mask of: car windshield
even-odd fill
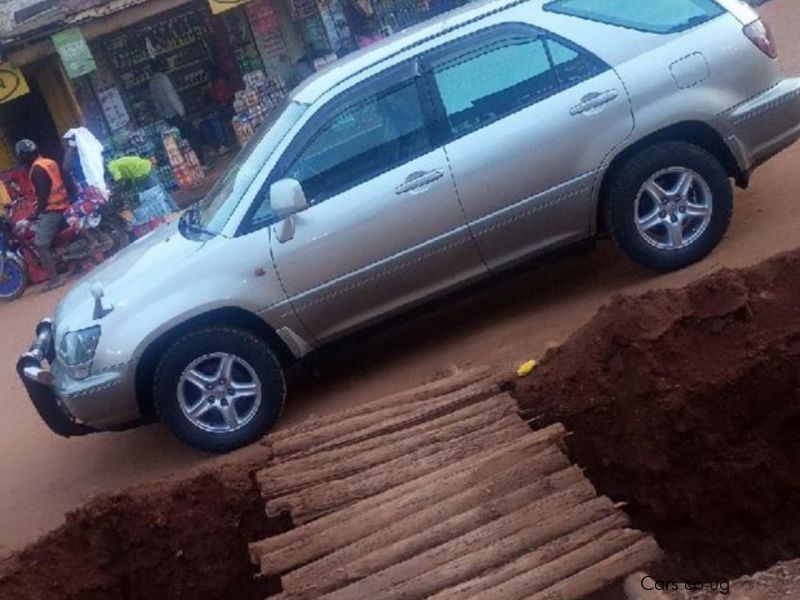
[[[208,235],[215,235],[219,234],[237,207],[243,195],[250,186],[272,153],[284,137],[307,109],[306,105],[288,100],[273,111],[271,118],[267,120],[228,167],[225,173],[205,197],[186,215],[191,215],[190,226]]]
[[[651,33],[662,34],[681,32],[711,20],[723,14],[725,10],[714,0],[639,0],[635,2],[628,0],[555,0],[544,5],[545,10]]]

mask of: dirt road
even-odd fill
[[[763,167],[755,176],[750,190],[737,193],[736,213],[730,231],[719,250],[705,261],[679,273],[656,277],[640,269],[619,255],[607,242],[600,243],[593,252],[508,277],[479,292],[416,315],[361,342],[351,344],[318,364],[318,377],[295,381],[282,427],[299,421],[313,413],[324,414],[419,383],[451,364],[488,363],[508,372],[521,360],[543,354],[548,347],[559,343],[616,293],[679,286],[721,266],[746,266],[798,245],[800,230],[800,145]],[[4,417],[0,423],[0,554],[19,547],[61,522],[63,512],[77,506],[91,495],[186,471],[207,463],[244,460],[254,451],[247,449],[223,458],[212,458],[179,445],[160,425],[120,434],[105,434],[67,441],[51,434],[39,420],[13,373],[16,358],[29,342],[36,322],[52,312],[61,295],[33,293],[20,301],[0,307],[0,396]],[[762,9],[777,36],[787,71],[800,75],[800,5],[794,0],[777,0]]]

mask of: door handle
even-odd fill
[[[570,110],[571,116],[576,116],[590,111],[608,104],[619,96],[619,91],[614,89],[603,92],[595,92],[588,94],[582,98],[581,102]]]
[[[444,176],[444,170],[439,169],[423,172],[415,172],[408,176],[404,183],[396,187],[395,191],[398,195],[407,193],[430,184]]]

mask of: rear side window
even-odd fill
[[[665,34],[681,32],[709,21],[723,14],[726,10],[713,0],[554,0],[545,5],[545,10],[608,24],[656,34]]]

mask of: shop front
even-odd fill
[[[200,154],[213,153],[247,141],[289,90],[316,69],[350,52],[464,2],[460,0],[173,0],[157,3],[153,0],[130,0],[129,5],[147,17],[127,20],[119,14],[115,25],[98,26],[91,20],[72,19],[79,23],[72,35],[85,36],[91,67],[74,73],[53,52],[57,41],[53,35],[49,54],[21,67],[31,89],[24,97],[0,104],[0,171],[14,164],[10,150],[17,139],[30,136],[53,158],[61,158],[61,137],[68,129],[83,125],[91,130],[114,156],[135,155],[152,159],[164,184],[170,189],[192,187],[204,177]],[[151,86],[156,58],[185,109],[185,125],[175,125],[156,110]]]

